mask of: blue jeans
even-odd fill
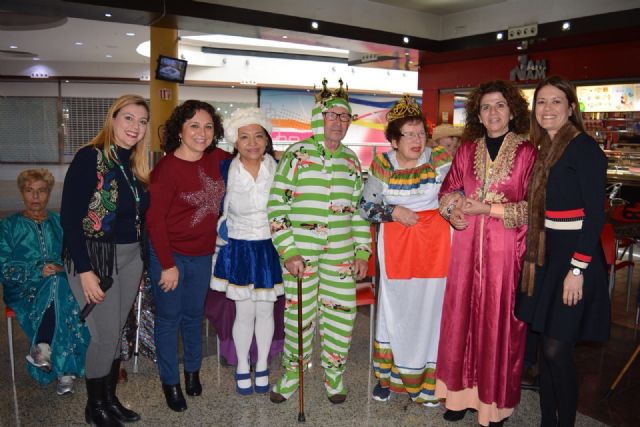
[[[202,359],[202,347],[201,334],[205,300],[209,286],[211,275],[212,255],[190,256],[172,253],[179,272],[179,281],[176,289],[165,293],[158,284],[162,269],[154,249],[150,246],[150,274],[156,307],[154,332],[160,380],[163,384],[172,385],[180,383],[180,378],[178,366],[178,341],[177,334],[179,329],[182,338],[184,371],[193,372],[200,370]]]

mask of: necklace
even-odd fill
[[[114,157],[115,162],[118,166],[128,185],[134,197],[135,203],[135,209],[136,213],[135,220],[136,233],[138,240],[141,235],[140,203],[140,198],[137,185],[137,179],[134,173],[132,171],[132,181],[130,180],[118,155],[114,145],[110,145],[110,149]]]

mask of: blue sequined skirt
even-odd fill
[[[211,284],[211,288],[218,291],[226,292],[227,297],[234,300],[252,299],[254,301],[275,301],[279,295],[284,293],[282,274],[279,257],[270,239],[254,241],[241,240],[229,238],[227,244],[220,249],[214,269]]]

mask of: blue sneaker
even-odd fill
[[[384,388],[380,385],[379,381],[374,388],[372,395],[373,399],[377,401],[384,402],[389,401],[391,392],[389,388]]]

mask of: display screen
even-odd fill
[[[187,66],[187,61],[162,55],[159,55],[157,62],[156,75],[156,79],[180,83],[184,83]]]

